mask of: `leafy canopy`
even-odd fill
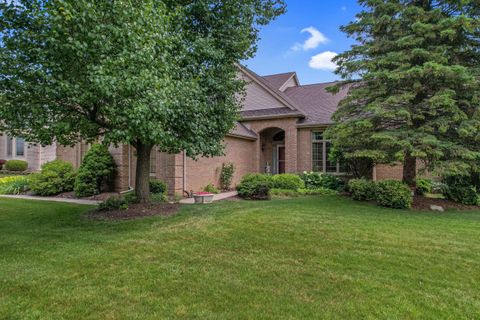
[[[19,0],[0,3],[0,89],[2,101],[0,108],[0,130],[27,137],[31,141],[48,144],[55,140],[62,144],[69,145],[81,140],[95,141],[100,135],[105,143],[125,143],[135,145],[158,145],[161,151],[176,153],[185,150],[190,157],[217,155],[221,150],[220,142],[233,126],[238,110],[238,94],[244,86],[236,77],[236,63],[253,55],[258,34],[258,27],[267,23],[285,9],[281,0],[218,1],[210,0],[189,1],[157,0]]]
[[[328,133],[336,148],[343,151],[348,158],[370,158],[376,163],[402,161],[409,157],[424,159],[430,166],[450,170],[464,171],[477,165],[480,159],[479,40],[480,23],[478,18],[479,4],[475,1],[389,0],[364,0],[360,1],[364,8],[355,21],[341,28],[346,34],[356,39],[357,44],[335,58],[339,67],[336,72],[349,82],[350,92],[334,116],[336,124]]]

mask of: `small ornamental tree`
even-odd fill
[[[239,95],[244,83],[237,79],[237,63],[252,56],[255,52],[259,29],[284,11],[282,0],[200,0],[194,1],[160,0],[19,0],[0,3],[0,90],[2,102],[0,106],[0,130],[46,145],[55,141],[60,144],[71,145],[81,140],[94,141],[101,137],[104,144],[131,144],[136,150],[137,159],[136,178],[136,196],[143,202],[149,200],[149,166],[151,149],[157,145],[162,152],[177,153],[183,151],[190,157],[219,155],[222,151],[221,140],[232,128],[238,113]]]
[[[355,21],[341,28],[345,33],[357,40],[357,44],[347,51],[337,56],[335,60],[339,67],[336,72],[349,82],[349,94],[333,117],[336,124],[326,132],[336,149],[341,151],[345,157],[369,159],[373,164],[400,162],[404,163],[403,181],[413,187],[417,171],[417,159],[421,159],[432,168],[465,172],[472,169],[480,160],[480,84],[479,80],[480,38],[479,1],[429,0],[359,0],[364,9],[357,16]]]

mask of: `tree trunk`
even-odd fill
[[[139,202],[144,203],[149,202],[150,198],[149,182],[150,170],[150,156],[153,146],[148,144],[144,144],[140,142],[135,145],[137,156],[136,174],[135,185],[135,193],[137,198]]]
[[[410,187],[415,188],[416,186],[416,178],[417,168],[416,166],[417,160],[414,156],[413,158],[410,153],[407,153],[404,160],[403,171],[403,182],[410,186]]]

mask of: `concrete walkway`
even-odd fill
[[[92,200],[72,199],[67,198],[49,197],[39,197],[35,196],[19,195],[0,195],[0,198],[22,199],[25,200],[47,201],[58,202],[77,204],[88,205],[98,205],[101,201]]]
[[[232,197],[236,196],[239,194],[235,191],[230,191],[232,192],[227,192],[214,195],[213,200],[213,201],[217,201],[226,199]],[[181,204],[194,204],[194,199],[192,198],[188,198],[180,201]]]

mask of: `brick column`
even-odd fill
[[[297,164],[298,157],[297,154],[297,144],[298,140],[297,135],[297,129],[295,125],[291,125],[286,128],[285,132],[286,166],[286,173],[295,173],[298,171]]]

